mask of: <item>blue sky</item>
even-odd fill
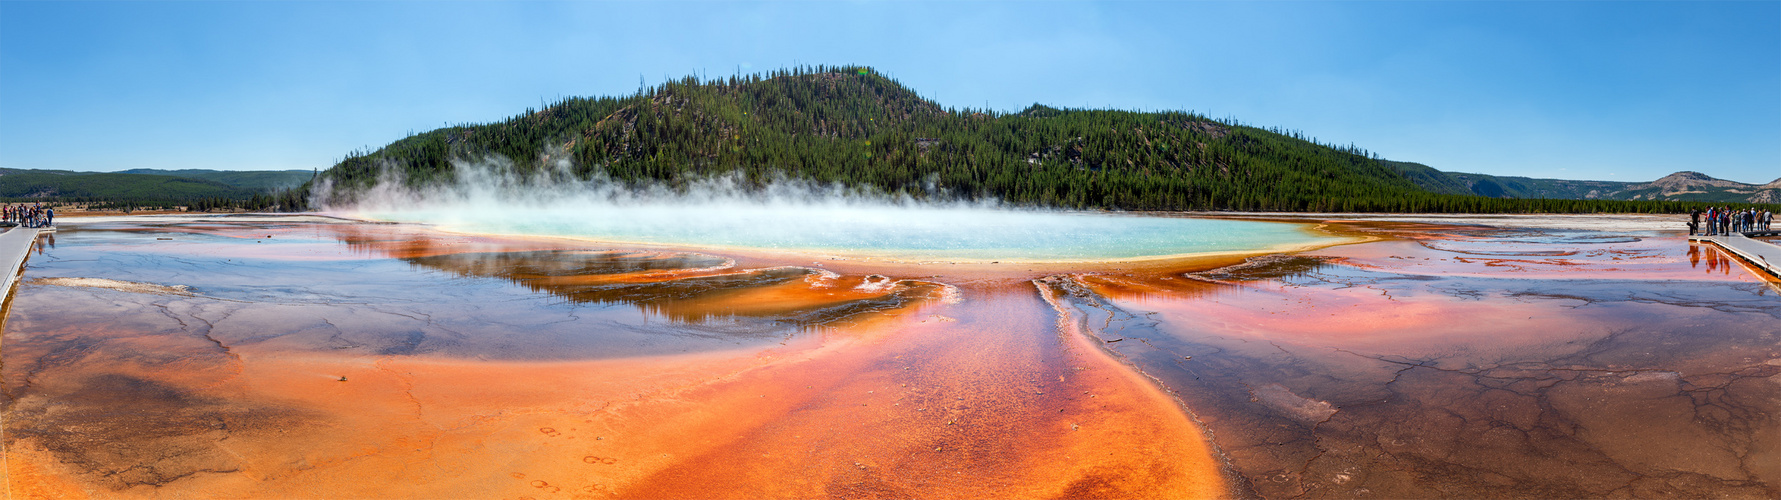
[[[0,167],[107,171],[133,168],[324,169],[344,153],[452,123],[497,121],[559,96],[634,93],[640,77],[651,84],[697,72],[715,76],[803,64],[863,64],[875,67],[943,105],[1016,111],[1036,102],[1057,106],[1195,110],[1210,116],[1303,131],[1326,142],[1360,146],[1388,157],[1454,171],[1560,178],[1643,181],[1683,169],[1755,184],[1781,178],[1781,2],[773,2],[525,3],[443,2],[0,2]]]

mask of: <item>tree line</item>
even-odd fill
[[[566,98],[501,122],[452,126],[410,136],[378,149],[353,152],[323,174],[345,198],[381,180],[384,169],[393,169],[412,185],[453,181],[452,162],[495,162],[516,175],[529,175],[565,162],[580,178],[602,175],[625,184],[682,186],[690,180],[732,173],[757,186],[782,177],[869,187],[882,192],[931,199],[996,199],[1010,204],[1081,209],[1491,213],[1678,212],[1724,203],[1652,201],[1517,199],[1432,193],[1421,188],[1374,154],[1355,147],[1321,143],[1298,132],[1253,127],[1185,111],[1155,112],[1058,108],[1036,105],[1017,113],[943,107],[869,68],[810,66],[706,80],[689,77],[641,89],[629,96]]]

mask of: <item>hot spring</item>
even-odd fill
[[[1736,257],[1686,240],[1673,217],[1628,230],[1632,215],[1444,219],[1435,224],[1275,215],[1294,224],[832,199],[684,200],[681,204],[511,197],[358,211],[360,215],[438,225],[367,223],[315,216],[205,215],[70,218],[38,241],[4,314],[0,362],[0,440],[9,495],[21,498],[781,498],[894,496],[916,498],[1188,498],[1685,497],[1778,498],[1781,409],[1781,285],[1745,270]],[[1367,241],[1313,249],[1185,259],[1139,257],[1333,242],[1312,229]],[[945,265],[983,259],[1134,259],[992,266]],[[564,235],[559,239],[481,235],[475,232]],[[811,264],[810,250],[850,257]]]
[[[393,177],[333,209],[376,220],[430,224],[449,231],[482,234],[565,237],[609,242],[714,249],[757,249],[913,261],[1029,261],[1068,262],[1121,260],[1222,252],[1282,251],[1342,241],[1311,229],[1309,224],[1166,217],[1005,207],[992,202],[918,200],[909,196],[792,179],[779,179],[757,185],[736,174],[689,180],[678,187],[656,184],[632,187],[600,176],[583,180],[569,173],[567,164],[525,177],[494,165],[458,164],[452,181],[416,189]],[[930,194],[944,200],[944,192],[932,187]]]
[[[822,205],[728,203],[724,204],[562,205],[478,209],[459,206],[365,211],[359,214],[377,220],[428,223],[453,231],[488,234],[561,236],[613,242],[698,247],[716,247],[818,252],[913,260],[992,261],[1075,261],[1114,260],[1219,252],[1274,250],[1333,242],[1334,238],[1316,234],[1301,224],[1076,212],[1042,211],[963,207]]]

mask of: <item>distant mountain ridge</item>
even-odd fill
[[[239,171],[196,169],[166,170],[152,169],[131,169],[115,172],[121,174],[138,174],[182,177],[213,181],[234,187],[253,189],[284,189],[297,187],[310,180],[315,176],[316,172],[312,170]]]
[[[1705,201],[1718,201],[1742,197],[1742,201],[1754,203],[1774,203],[1781,202],[1781,178],[1764,185],[1747,184],[1714,178],[1698,172],[1682,171],[1664,177],[1650,183],[1633,185],[1623,192],[1631,195],[1633,199],[1665,199],[1669,200],[1698,199]],[[1701,196],[1705,198],[1689,198],[1693,196]]]
[[[1420,163],[1381,161],[1425,190],[1446,194],[1486,196],[1496,198],[1575,199],[1580,200],[1652,200],[1727,203],[1781,203],[1781,178],[1764,185],[1748,184],[1716,178],[1695,171],[1680,171],[1649,182],[1604,181],[1549,179],[1441,171]]]
[[[0,168],[0,198],[9,201],[35,201],[129,202],[138,204],[187,205],[202,199],[221,204],[223,200],[236,201],[262,199],[276,191],[297,189],[315,176],[311,170],[261,171],[226,171],[197,169],[175,170],[137,169],[114,172],[91,172]]]

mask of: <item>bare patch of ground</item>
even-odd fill
[[[168,286],[100,278],[70,277],[58,277],[54,278],[36,278],[29,281],[29,284],[75,287],[100,288],[126,292],[162,295],[195,296],[186,285],[176,285]]]

